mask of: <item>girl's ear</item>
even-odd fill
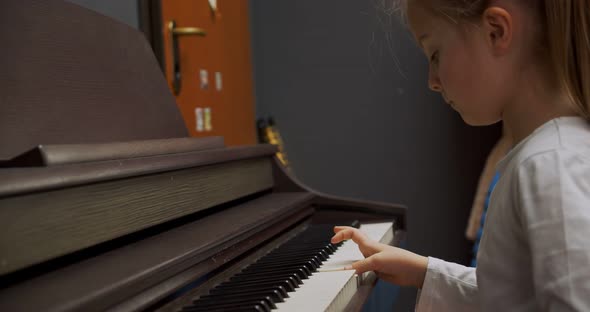
[[[507,53],[512,42],[513,32],[512,16],[508,11],[503,8],[493,6],[486,9],[482,15],[482,25],[486,36],[486,40],[493,54],[499,56]]]

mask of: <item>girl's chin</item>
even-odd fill
[[[472,116],[462,113],[458,110],[457,111],[465,123],[471,126],[487,126],[492,125],[500,121],[500,119],[486,118],[475,118]]]

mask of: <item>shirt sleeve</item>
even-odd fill
[[[566,151],[551,151],[528,158],[520,167],[518,173],[518,188],[519,214],[530,247],[533,279],[537,303],[544,311],[590,311],[590,160],[585,156]]]
[[[478,301],[477,296],[478,292],[475,268],[468,267],[457,264],[444,261],[433,257],[429,257],[427,271],[423,286],[418,295],[416,310],[417,312],[438,311],[451,311],[455,312],[468,311],[473,311],[478,309]]]

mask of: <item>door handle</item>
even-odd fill
[[[176,27],[176,22],[172,20],[168,22],[168,29],[170,37],[171,42],[173,75],[172,76],[173,81],[172,86],[174,95],[179,95],[181,88],[181,78],[180,55],[179,51],[178,38],[180,36],[190,35],[205,36],[206,32],[204,29],[196,27]]]

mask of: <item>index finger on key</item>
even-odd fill
[[[338,243],[342,241],[352,239],[355,243],[360,244],[358,243],[364,242],[365,238],[364,234],[359,230],[354,228],[348,227],[343,227],[343,229],[337,231],[335,227],[336,234],[332,237],[331,242],[334,243]]]
[[[347,226],[335,226],[334,228],[334,232],[337,233],[343,230],[349,229],[353,229],[353,227]]]

